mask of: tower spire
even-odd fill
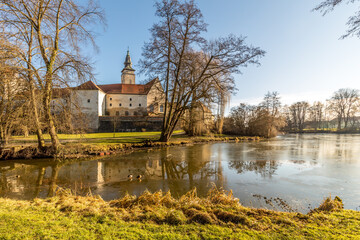
[[[124,64],[125,65],[124,69],[133,70],[134,70],[132,67],[132,63],[129,51],[129,50],[128,48],[127,53]]]
[[[123,68],[122,73],[121,80],[122,84],[135,84],[135,71],[132,67],[132,63],[129,51],[129,49],[128,48],[124,64],[124,70]]]

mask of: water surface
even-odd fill
[[[289,211],[295,210],[305,212],[312,208],[317,207],[325,197],[338,195],[342,198],[346,208],[360,210],[360,135],[319,134],[293,135],[282,136],[266,141],[256,142],[201,144],[189,146],[183,146],[137,152],[126,155],[113,156],[96,160],[79,162],[67,164],[56,164],[45,161],[0,161],[0,196],[17,199],[32,199],[36,197],[42,197],[53,196],[61,188],[70,188],[78,194],[98,194],[106,200],[117,199],[126,193],[138,195],[147,189],[153,192],[158,190],[169,191],[175,196],[179,196],[196,187],[199,195],[204,196],[213,185],[227,189],[232,189],[234,194],[244,206],[248,206]],[[134,176],[132,180],[128,178],[130,174]],[[138,175],[142,176],[141,180],[136,179]]]

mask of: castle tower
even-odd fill
[[[127,52],[126,58],[124,64],[125,66],[123,70],[122,69],[121,83],[124,84],[135,84],[135,71],[132,67],[131,56],[130,58],[129,49]]]

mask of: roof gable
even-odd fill
[[[101,90],[95,83],[91,81],[88,81],[84,83],[75,88],[77,90]]]
[[[154,84],[157,79],[158,78],[156,78],[146,84],[114,84],[98,85],[99,88],[103,91],[108,94],[130,94],[147,95],[151,88]]]

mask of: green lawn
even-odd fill
[[[119,132],[115,133],[98,133],[76,134],[58,134],[59,139],[62,140],[72,140],[91,139],[97,139],[118,138],[135,138],[140,137],[138,138],[155,137],[160,137],[160,132]],[[21,136],[13,136],[12,139],[17,140],[25,140],[23,141],[31,140],[35,140],[37,139],[36,135],[31,135],[27,137]],[[183,133],[182,129],[174,132],[174,134],[179,134]],[[44,134],[44,138],[46,139],[50,139],[50,137],[48,134]]]
[[[356,211],[337,209],[329,211],[322,210],[309,214],[279,212],[261,209],[254,209],[241,206],[230,196],[217,191],[206,198],[198,198],[195,193],[191,192],[177,200],[172,198],[169,194],[155,193],[145,193],[139,198],[128,196],[121,199],[107,202],[95,197],[60,196],[45,200],[21,201],[0,198],[0,239],[360,239],[360,212]]]

